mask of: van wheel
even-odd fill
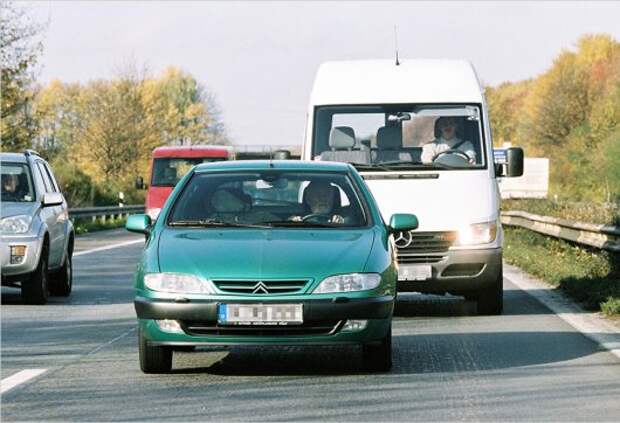
[[[41,305],[46,304],[49,296],[49,291],[48,256],[47,246],[44,246],[37,268],[31,274],[28,280],[22,281],[21,293],[23,301],[27,304],[36,305]]]
[[[52,276],[50,286],[50,291],[52,295],[59,296],[69,296],[72,290],[72,254],[71,250],[69,250],[66,257],[65,262],[59,271]]]
[[[140,367],[143,372],[149,374],[169,373],[172,368],[172,363],[173,351],[171,347],[157,346],[149,346],[141,330],[139,330],[139,355]]]
[[[392,346],[391,327],[385,337],[377,344],[364,344],[362,347],[362,354],[364,367],[366,370],[380,372],[386,372],[390,370],[392,366]]]
[[[478,315],[501,315],[503,308],[503,273],[501,268],[499,274],[493,285],[483,290],[479,291],[477,301]]]

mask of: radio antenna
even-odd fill
[[[397,25],[394,25],[394,32],[395,50],[395,65],[398,66],[400,65],[398,51],[398,46],[397,29]]]

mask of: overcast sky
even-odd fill
[[[362,2],[358,1],[336,2],[122,2],[118,1],[82,2],[41,1],[28,3],[36,17],[50,22],[45,37],[40,79],[44,82],[57,78],[69,82],[111,77],[118,65],[129,60],[146,65],[155,74],[169,65],[175,65],[191,73],[214,93],[223,112],[224,121],[234,144],[300,144],[303,137],[306,107],[315,72],[320,63],[328,60],[394,58],[394,24],[398,27],[400,58],[462,58],[472,61],[484,83],[492,84],[534,77],[547,69],[562,49],[572,48],[579,37],[585,33],[606,32],[620,40],[620,2]]]

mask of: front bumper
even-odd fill
[[[26,277],[35,270],[38,264],[41,250],[42,239],[36,235],[26,235],[22,236],[4,236],[0,237],[0,260],[2,279],[4,283],[5,280],[20,280]],[[19,246],[26,246],[26,254],[23,261],[18,264],[10,264],[10,250],[11,246]]]
[[[373,342],[382,339],[390,328],[394,305],[394,296],[359,298],[336,297],[329,299],[290,299],[284,300],[230,299],[224,298],[204,300],[194,300],[184,303],[179,303],[172,300],[154,299],[138,296],[134,302],[141,329],[149,344],[154,345],[309,345],[354,344]],[[217,322],[217,305],[224,302],[237,303],[303,303],[303,326],[259,327],[220,326]],[[178,320],[185,333],[171,333],[162,331],[154,320]],[[349,319],[369,321],[364,329],[354,331],[343,330],[344,323]],[[196,331],[196,326],[205,330],[201,333]]]
[[[432,277],[424,281],[398,281],[396,289],[400,292],[417,292],[433,294],[443,294],[448,292],[454,294],[461,295],[468,292],[477,291],[493,285],[501,274],[502,264],[502,248],[493,248],[491,249],[454,249],[440,254],[441,260],[430,264],[432,268]]]

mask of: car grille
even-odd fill
[[[412,237],[412,241],[409,245],[400,247],[397,243],[397,257],[399,263],[435,263],[440,261],[445,257],[440,254],[447,252],[456,239],[456,232],[411,232]]]
[[[286,336],[319,335],[326,335],[334,333],[342,327],[345,321],[322,321],[310,322],[299,325],[287,325],[283,326],[273,325],[256,325],[252,326],[242,325],[220,325],[214,321],[182,321],[181,325],[184,331],[190,335],[200,336],[201,335],[226,335],[249,336]]]
[[[288,294],[301,292],[308,282],[308,280],[222,280],[212,281],[220,291],[224,293],[247,295],[263,295]]]

